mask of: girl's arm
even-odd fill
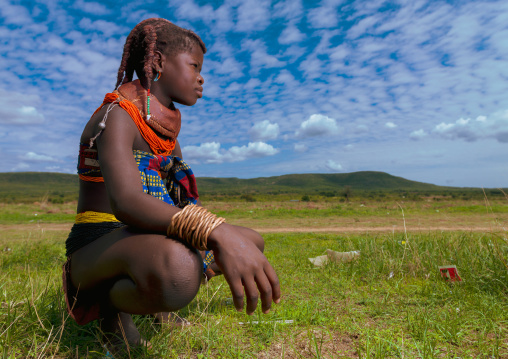
[[[165,234],[173,215],[177,213],[179,209],[143,192],[138,168],[133,156],[132,149],[146,146],[134,123],[126,112],[117,107],[110,112],[106,127],[97,141],[102,174],[104,178],[112,211],[119,220],[127,224],[144,230]],[[224,223],[217,227],[210,235],[208,239],[208,247],[214,250],[215,259],[230,287],[237,310],[241,311],[244,305],[244,290],[247,297],[247,313],[252,314],[257,306],[258,296],[261,295],[262,309],[265,313],[270,309],[272,301],[278,302],[280,297],[280,291],[278,279],[273,269],[261,251],[239,230],[231,225]],[[182,154],[179,144],[175,149],[175,154]]]
[[[165,233],[173,215],[177,213],[179,209],[143,192],[139,171],[133,155],[133,148],[142,149],[147,147],[135,124],[127,113],[119,107],[115,107],[109,114],[106,127],[98,138],[97,141],[101,170],[104,180],[111,208],[116,217],[121,221],[129,225],[152,232]]]
[[[208,240],[208,247],[214,251],[214,258],[230,287],[234,304],[239,312],[244,308],[244,289],[247,302],[247,314],[252,314],[257,306],[258,298],[258,292],[261,296],[262,311],[267,313],[271,306],[272,300],[279,303],[281,294],[278,278],[273,268],[262,253],[247,236],[259,235],[250,229],[223,224],[213,231]],[[173,153],[178,157],[183,158],[180,146],[177,140]],[[200,200],[197,205],[201,205]]]

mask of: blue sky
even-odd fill
[[[183,27],[192,29],[202,37],[208,48],[204,64],[204,97],[193,107],[178,106],[182,112],[182,130],[179,137],[184,157],[198,176],[253,178],[295,173],[337,173],[369,170],[385,172],[413,180],[448,186],[508,187],[508,1],[419,1],[335,0],[305,1],[237,0],[209,1],[187,0],[119,2],[65,1],[0,1],[0,171],[43,171],[75,173],[79,137],[83,127],[106,93],[113,90],[124,41],[131,28],[147,17],[164,17]]]

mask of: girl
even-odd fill
[[[264,244],[260,235],[252,230],[227,224],[200,206],[193,173],[184,161],[177,138],[180,128],[180,113],[173,103],[192,106],[202,97],[204,78],[200,75],[206,46],[193,31],[183,29],[164,19],[154,18],[142,21],[131,32],[126,40],[115,91],[106,95],[104,102],[87,123],[81,137],[78,168],[80,187],[76,221],[66,242],[68,260],[64,266],[64,286],[69,312],[79,325],[100,319],[101,330],[109,333],[108,340],[117,336],[125,339],[128,345],[144,344],[130,314],[154,314],[160,318],[187,305],[197,294],[205,267],[208,278],[216,271],[223,274],[230,287],[235,307],[240,312],[244,306],[244,291],[246,298],[246,313],[253,314],[260,296],[263,313],[267,313],[273,301],[279,303],[280,293],[278,278],[263,253]],[[131,80],[135,71],[139,80]]]

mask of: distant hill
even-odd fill
[[[54,202],[65,202],[77,200],[79,187],[77,175],[57,173],[37,172],[9,172],[7,173],[0,173],[0,202],[27,202],[44,201],[50,199]]]
[[[391,191],[396,190],[419,191],[441,191],[450,188],[408,180],[401,177],[397,177],[383,172],[365,171],[360,172],[328,174],[295,174],[270,177],[263,177],[251,179],[225,178],[218,178],[202,177],[197,179],[199,190],[203,193],[224,193],[228,191],[254,193],[272,193],[276,192],[293,193],[299,193],[321,191],[329,192],[338,191],[343,191],[345,186],[349,186],[354,190],[387,190]]]
[[[317,194],[321,193],[332,194],[336,193],[340,195],[344,190],[345,186],[349,186],[354,191],[399,191],[434,192],[464,189],[460,188],[438,186],[409,180],[382,172],[364,171],[360,172],[331,174],[296,174],[248,179],[230,178],[217,178],[203,177],[197,178],[198,187],[201,195],[231,195],[254,194],[265,195],[285,193],[290,194]],[[64,202],[76,200],[78,195],[78,175],[56,173],[34,172],[10,172],[8,173],[0,173],[0,202],[29,202],[49,200],[53,202]]]

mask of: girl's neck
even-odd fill
[[[175,110],[175,107],[171,97],[167,96],[158,84],[159,83],[153,82],[151,88],[150,87],[151,95],[156,97],[160,104],[170,109]]]
[[[181,125],[181,116],[179,110],[175,108],[171,100],[166,99],[167,107],[153,92],[150,96],[150,117],[147,119],[147,91],[141,85],[140,80],[135,80],[119,87],[116,91],[119,95],[121,100],[124,99],[128,100],[134,104],[138,109],[142,117],[149,126],[158,133],[171,140],[175,140],[179,133]]]

